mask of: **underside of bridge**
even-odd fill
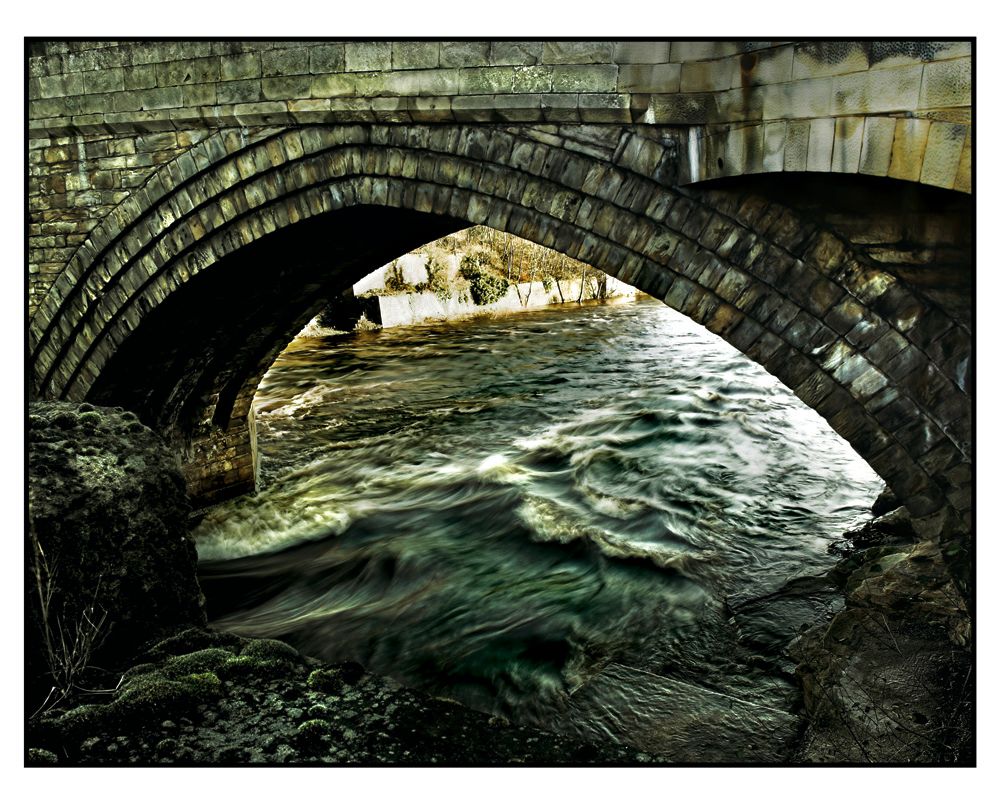
[[[31,323],[29,337],[35,397],[77,399],[127,407],[175,443],[185,460],[191,492],[206,504],[255,486],[255,442],[251,403],[259,380],[283,347],[328,299],[401,253],[467,225],[484,224],[548,246],[632,284],[717,333],[781,380],[854,446],[926,527],[971,527],[971,215],[968,195],[886,178],[785,173],[682,185],[677,159],[686,149],[685,131],[608,126],[358,125],[293,128],[263,132],[254,140],[220,131],[158,170],[150,181],[94,230],[45,295]]]

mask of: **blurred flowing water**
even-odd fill
[[[377,673],[512,720],[597,740],[619,740],[678,762],[785,760],[799,729],[796,689],[789,676],[739,642],[723,602],[768,594],[789,578],[821,572],[833,564],[827,545],[864,514],[882,485],[869,467],[816,415],[771,376],[710,333],[653,299],[621,304],[555,308],[501,319],[444,323],[379,332],[297,338],[269,371],[256,398],[263,490],[212,509],[195,530],[204,585],[215,627],[290,641],[306,653],[330,660],[356,660]]]

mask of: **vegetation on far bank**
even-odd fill
[[[542,282],[546,291],[556,290],[561,301],[580,301],[593,298],[604,298],[607,294],[607,274],[568,256],[510,234],[482,226],[473,226],[425,245],[411,253],[423,257],[427,280],[415,283],[407,281],[400,260],[393,261],[386,269],[384,287],[362,295],[389,295],[430,291],[445,299],[455,294],[464,302],[466,295],[477,305],[491,304],[503,298],[509,287],[525,283]],[[568,284],[580,282],[571,290]]]

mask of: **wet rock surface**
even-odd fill
[[[114,765],[449,765],[532,765],[645,764],[655,759],[622,746],[589,744],[526,728],[400,687],[353,664],[323,665],[299,655],[290,645],[274,640],[254,640],[202,629],[190,629],[150,648],[124,676],[115,692],[75,700],[72,706],[49,712],[29,723],[27,764]]]
[[[974,763],[972,746],[973,684],[971,650],[971,623],[965,587],[951,569],[956,565],[968,566],[967,552],[959,561],[952,554],[960,540],[922,541],[912,527],[908,514],[887,491],[873,505],[873,519],[848,532],[830,548],[842,557],[832,570],[822,575],[793,578],[770,595],[726,602],[741,645],[759,651],[763,660],[796,677],[802,689],[803,734],[791,762],[820,763],[965,765]]]
[[[842,592],[846,605],[830,619],[809,629],[788,648],[796,662],[809,722],[796,760],[810,763],[973,764],[972,738],[973,686],[969,606],[937,541],[917,541],[903,509],[896,509],[845,535],[844,557],[827,576]]]
[[[29,681],[45,686],[46,659],[40,652],[47,628],[50,636],[66,635],[71,641],[86,619],[99,624],[93,660],[126,656],[146,640],[184,626],[204,623],[203,601],[196,577],[196,551],[187,534],[188,498],[176,459],[160,438],[127,411],[63,402],[42,402],[29,404],[28,431],[30,529],[26,548],[29,644]],[[46,588],[53,590],[41,611]]]

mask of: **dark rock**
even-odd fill
[[[901,506],[899,500],[887,486],[878,496],[872,505],[871,512],[874,517],[880,517]]]
[[[917,536],[906,508],[898,507],[867,522],[859,527],[845,532],[844,538],[835,544],[835,549],[849,555],[860,549],[890,545],[909,545],[917,541]]]
[[[971,764],[972,704],[971,669],[971,626],[968,609],[947,569],[938,544],[923,542],[913,545],[871,547],[847,558],[831,576],[840,578],[848,606],[828,623],[812,628],[790,647],[798,663],[808,723],[798,759],[805,762]]]
[[[29,677],[48,690],[46,675],[51,663],[43,649],[46,618],[51,630],[57,618],[72,631],[88,630],[87,619],[97,624],[94,660],[108,661],[128,655],[151,637],[205,622],[202,596],[196,579],[196,548],[186,535],[189,503],[177,460],[161,439],[129,412],[64,402],[40,402],[29,405],[29,537],[28,660]],[[34,581],[52,585],[55,592],[44,613]]]

